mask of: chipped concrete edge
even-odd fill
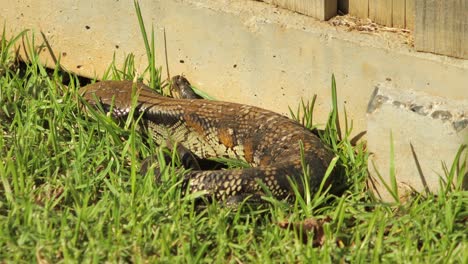
[[[391,88],[387,85],[382,83],[378,83],[371,95],[367,108],[367,114],[371,114],[379,109],[384,104],[391,104],[398,108],[430,118],[436,119],[440,119],[441,121],[450,123],[456,132],[460,132],[468,126],[468,100],[451,100],[446,98],[435,96],[431,96],[421,92],[411,90],[409,91],[404,91]]]
[[[386,83],[379,83],[372,92],[367,108],[368,138],[368,150],[371,154],[369,160],[369,186],[376,196],[385,201],[391,201],[395,198],[387,188],[391,185],[393,174],[396,178],[397,192],[401,202],[414,193],[435,192],[439,190],[441,182],[447,182],[448,178],[443,166],[451,167],[459,150],[465,146],[465,152],[457,162],[468,164],[468,153],[467,149],[468,141],[468,100],[464,99],[457,100],[440,97],[409,89],[397,89]],[[462,188],[468,188],[468,171],[465,167],[465,171],[459,171],[456,178],[452,179],[454,184],[461,181]]]

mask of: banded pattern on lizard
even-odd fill
[[[303,170],[301,164],[300,141],[303,145],[305,162],[309,165],[310,171],[309,188],[313,191],[319,186],[333,157],[332,152],[328,150],[315,134],[291,119],[271,111],[252,106],[228,102],[212,101],[201,99],[180,99],[161,96],[143,84],[129,81],[103,81],[83,87],[80,91],[86,101],[92,105],[101,104],[106,112],[112,110],[113,117],[126,117],[130,112],[132,105],[132,94],[136,96],[135,117],[142,116],[140,127],[148,130],[157,144],[163,145],[167,142],[181,144],[198,158],[205,159],[216,157],[226,157],[240,159],[250,164],[252,168],[225,170],[191,170],[186,174],[183,182],[190,192],[205,191],[207,196],[233,203],[240,202],[250,196],[258,200],[264,193],[262,185],[268,187],[275,198],[282,199],[295,196],[290,181],[295,182],[302,195],[304,191]],[[185,78],[177,76],[173,78],[173,84],[181,86],[189,84]],[[328,180],[327,185],[335,181],[333,173]]]

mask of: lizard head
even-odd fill
[[[107,113],[112,110],[112,115],[115,117],[122,117],[127,115],[130,111],[131,106],[140,94],[144,90],[150,89],[141,83],[136,83],[129,81],[102,81],[82,87],[79,92],[88,104],[94,107],[101,106],[103,110]]]

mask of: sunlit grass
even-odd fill
[[[195,207],[193,197],[181,195],[182,172],[173,164],[164,164],[161,149],[138,133],[132,121],[124,128],[98,111],[83,112],[80,106],[82,102],[77,92],[81,85],[76,76],[56,70],[47,70],[41,65],[35,52],[31,33],[22,33],[28,44],[30,63],[17,66],[12,47],[17,38],[1,40],[0,91],[0,249],[0,261],[5,262],[157,262],[262,262],[297,262],[301,263],[328,262],[387,262],[391,263],[442,262],[466,263],[468,259],[467,232],[468,202],[467,192],[462,190],[462,179],[455,185],[442,181],[439,193],[416,194],[404,203],[383,203],[374,199],[367,189],[367,153],[363,141],[357,145],[351,144],[352,123],[337,106],[336,83],[332,81],[333,106],[327,126],[317,133],[337,155],[336,162],[343,167],[346,189],[343,195],[336,197],[324,191],[291,204],[267,198],[269,205],[255,207],[246,203],[235,209],[215,202],[201,209]],[[131,54],[121,66],[112,63],[105,75],[106,79],[141,79],[158,89],[164,85],[154,61],[144,73],[137,74]],[[278,227],[279,221],[299,222],[311,217],[330,220],[324,223],[325,243],[315,248],[311,239],[304,245],[301,233]],[[141,160],[155,154],[161,156],[162,183],[156,183],[152,174],[140,175],[139,170]],[[466,172],[467,148],[459,151],[454,165],[446,165],[446,179],[453,179]],[[303,102],[294,114],[297,119],[310,129],[314,129],[312,103]],[[338,113],[343,113],[342,128],[337,127]],[[148,42],[149,54],[154,54],[152,37]]]

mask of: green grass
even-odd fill
[[[324,192],[292,204],[272,200],[270,205],[255,207],[245,204],[235,210],[217,202],[196,210],[192,196],[182,197],[180,191],[181,172],[172,165],[162,164],[164,182],[158,185],[151,175],[140,175],[139,166],[142,159],[162,151],[137,133],[134,122],[128,122],[125,129],[120,127],[108,117],[97,112],[85,113],[80,107],[81,101],[77,91],[80,85],[76,76],[56,70],[48,70],[41,66],[33,49],[29,48],[30,63],[18,67],[12,46],[17,39],[7,40],[3,35],[0,53],[0,246],[0,262],[29,263],[34,261],[43,263],[70,262],[168,262],[267,263],[271,262],[328,263],[366,263],[370,262],[399,263],[468,263],[467,223],[468,192],[461,190],[461,183],[453,185],[442,182],[439,193],[415,194],[405,203],[384,203],[377,201],[367,189],[367,154],[364,142],[354,147],[350,142],[352,123],[347,120],[344,112],[343,130],[337,126],[336,87],[333,80],[334,107],[327,128],[319,134],[337,154],[338,162],[343,165],[349,189],[341,196],[335,197]],[[311,217],[328,220],[323,225],[325,239],[323,246],[315,247],[311,238],[305,245],[299,232],[278,227],[279,221],[300,222]],[[148,71],[153,77],[135,76],[133,57],[129,56],[120,69],[113,62],[104,76],[109,79],[143,79],[159,90],[165,85],[161,83],[160,72],[150,61]],[[304,103],[294,115],[312,129],[313,104]],[[445,178],[453,178],[461,171],[466,170],[466,161],[447,168]],[[25,38],[30,47],[34,47],[34,39],[30,33]],[[148,45],[149,58],[154,61],[154,50]],[[466,158],[466,148],[460,151],[460,159]]]

